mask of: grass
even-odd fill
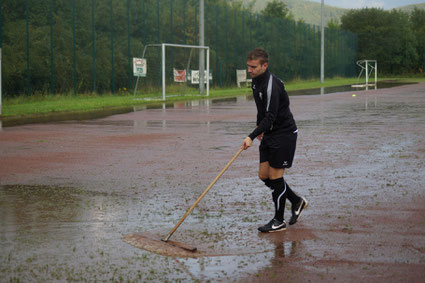
[[[2,118],[10,118],[39,116],[60,113],[87,112],[94,111],[130,107],[141,105],[149,105],[162,103],[162,101],[148,100],[134,100],[133,95],[129,92],[123,92],[118,94],[105,94],[101,95],[93,94],[81,94],[75,95],[71,94],[45,95],[34,95],[29,97],[24,95],[12,98],[7,98],[3,100]],[[286,83],[286,87],[289,92],[295,90],[308,89],[352,84],[357,82],[357,78],[333,78],[331,79],[326,79],[324,84],[321,84],[319,80],[302,80],[298,79]],[[248,88],[215,88],[210,90],[210,94],[209,98],[221,98],[234,97],[239,95],[250,94],[251,90]],[[414,82],[425,81],[425,77],[387,77],[379,80],[396,80],[400,82]],[[199,99],[203,98],[194,94],[189,95],[181,96],[168,97],[165,102],[172,102]],[[159,93],[151,93],[142,96],[145,98],[156,98],[161,97]]]

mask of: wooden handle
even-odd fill
[[[166,243],[172,235],[186,218],[193,210],[200,201],[207,193],[218,180],[224,173],[243,150],[242,147],[233,157],[222,170],[217,176],[209,185],[205,190],[190,208],[189,208],[185,214],[181,219],[170,232],[167,236],[167,237],[163,239]]]

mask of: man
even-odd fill
[[[309,204],[306,199],[295,194],[286,183],[283,178],[285,168],[291,168],[296,146],[297,135],[298,131],[292,114],[289,107],[289,98],[282,81],[269,72],[268,67],[268,54],[263,48],[256,48],[249,53],[247,57],[247,62],[248,72],[252,78],[252,86],[253,94],[257,108],[257,126],[251,134],[243,140],[241,148],[245,150],[251,146],[255,137],[261,141],[259,148],[260,156],[260,163],[258,176],[272,191],[272,196],[275,206],[275,214],[272,220],[268,223],[258,228],[259,232],[272,232],[286,230],[286,223],[284,219],[284,213],[286,198],[292,203],[292,216],[289,222],[290,226],[294,224],[299,220],[301,213]]]

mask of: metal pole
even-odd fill
[[[76,33],[75,24],[76,26],[75,19],[75,0],[73,0],[72,3],[72,21],[73,39],[73,85],[74,89],[73,91],[74,95],[75,95],[77,91],[77,87],[76,76],[77,78],[76,69]]]
[[[30,94],[30,62],[29,43],[29,0],[26,0],[26,37],[27,45],[26,43],[27,51],[26,49],[27,57],[27,76],[26,80],[27,90],[27,96],[31,95]]]
[[[0,117],[2,114],[2,71],[1,73],[2,65],[2,52],[1,41],[0,43]],[[0,123],[0,127],[1,129],[1,125]]]
[[[320,77],[321,83],[324,83],[324,0],[322,0],[321,3],[321,65],[320,70],[321,68]]]
[[[110,0],[110,29],[111,57],[111,92],[114,93],[115,91],[115,87],[114,62],[114,34],[113,15],[113,9],[112,0]]]
[[[368,86],[369,71],[368,70],[368,60],[365,60],[366,64],[366,86]]]
[[[165,54],[165,44],[160,45],[162,46],[162,89],[163,99],[165,102],[165,86],[166,88],[165,79],[165,59],[166,61]]]
[[[54,95],[55,93],[54,70],[54,52],[53,45],[54,47],[53,40],[53,0],[50,0],[50,40],[51,58],[51,94]]]
[[[377,61],[375,61],[375,88],[377,84]]]
[[[159,0],[157,0],[157,12],[156,10],[157,14],[157,42],[160,43],[160,17]]]
[[[93,87],[92,91],[95,92],[96,92],[96,61],[95,42],[95,16],[94,9],[95,11],[94,4],[94,0],[92,0],[92,23],[92,45],[92,63],[93,81]]]
[[[199,58],[199,75],[200,81],[199,79],[200,87],[200,94],[204,94],[205,90],[205,83],[204,79],[205,69],[205,51],[204,49],[200,49]],[[199,18],[200,16],[199,25],[199,45],[204,46],[204,39],[205,41],[204,34],[204,0],[200,0],[199,11]],[[208,79],[208,69],[207,71],[207,81]]]
[[[131,45],[130,26],[130,0],[127,0],[127,41],[128,49],[127,47],[128,59],[128,90],[130,90],[132,86],[132,71],[131,52]]]
[[[2,114],[2,8],[1,10],[2,5],[1,0],[0,1],[0,117]],[[2,126],[0,120],[0,130]]]
[[[206,91],[206,95],[209,96],[209,71],[210,67],[209,54],[209,47],[207,50],[207,59],[206,57],[207,62],[206,65],[207,63],[206,69],[207,67],[207,80],[206,87],[207,87]]]

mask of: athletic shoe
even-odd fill
[[[282,222],[276,219],[272,219],[270,222],[265,225],[258,228],[259,231],[262,232],[274,232],[281,231],[286,229],[286,223],[284,219]]]
[[[292,225],[296,223],[299,219],[303,210],[308,206],[308,202],[305,198],[301,197],[301,199],[297,204],[293,205],[292,206],[292,216],[289,222],[289,225]]]

